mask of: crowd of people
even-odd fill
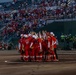
[[[12,8],[12,6],[9,7],[12,9],[5,11],[0,11],[0,21],[5,22],[2,24],[6,24],[5,25],[1,31],[0,34],[1,37],[4,37],[3,40],[6,39],[12,35],[16,34],[16,36],[18,36],[23,33],[23,34],[28,33],[31,31],[33,31],[44,26],[46,26],[48,18],[49,19],[54,19],[52,20],[59,19],[74,18],[76,17],[76,1],[74,0],[40,0],[42,1],[37,2],[39,1],[36,2],[36,1],[29,6],[27,5],[29,5],[26,1],[22,2],[21,1],[18,7],[18,9]],[[17,1],[13,3],[13,7],[14,6],[16,5],[18,1],[16,0]]]
[[[21,55],[21,60],[23,61],[27,61],[25,62],[30,61],[35,61],[39,62],[44,61],[58,61],[58,58],[56,50],[57,48],[58,42],[56,38],[54,33],[52,32],[43,31],[38,33],[32,32],[28,34],[21,34],[21,38],[19,40],[19,48],[18,48]]]
[[[22,4],[21,5],[20,7],[22,8],[15,10],[15,8],[11,10],[6,12],[7,11],[1,12],[0,13],[0,20],[4,20],[2,21],[6,22],[7,26],[4,28],[8,28],[4,30],[8,30],[11,29],[12,33],[13,32],[13,28],[10,28],[9,24],[9,23],[11,24],[13,20],[18,23],[19,26],[21,22],[22,27],[21,25],[21,29],[16,30],[17,33],[19,30],[23,30],[21,31],[24,32],[29,30],[33,30],[37,28],[42,27],[45,25],[47,20],[50,19],[60,19],[71,18],[75,18],[76,14],[76,1],[74,0],[49,0],[45,1],[47,0],[42,0],[40,3],[38,2],[33,5],[33,7],[31,4],[31,7],[26,9],[24,5],[25,5],[26,2]],[[14,26],[15,29],[18,27]],[[10,33],[8,31],[6,32]],[[21,7],[24,6],[23,8]]]

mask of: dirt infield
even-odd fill
[[[20,56],[18,52],[14,50],[15,51],[11,50],[13,51],[0,51],[0,75],[76,75],[76,51],[58,51],[58,53],[59,61],[57,62],[21,62],[20,60]]]

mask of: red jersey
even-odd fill
[[[50,48],[51,50],[55,50],[54,49],[56,46],[56,38],[52,36],[53,37],[48,37],[48,48]]]
[[[23,43],[24,45],[24,49],[27,50],[30,48],[30,39],[29,38],[25,38]]]
[[[22,50],[22,46],[23,44],[24,38],[21,38],[19,41],[19,50]]]
[[[43,39],[39,38],[37,40],[37,45],[39,50],[42,50],[42,40]]]

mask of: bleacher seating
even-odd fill
[[[15,34],[16,38],[18,34],[19,35],[22,33],[27,33],[29,32],[45,26],[46,24],[46,20],[51,19],[53,20],[58,19],[63,19],[76,18],[76,1],[74,0],[69,0],[69,3],[68,0],[43,0],[39,3],[40,2],[36,2],[33,4],[31,4],[31,7],[26,4],[29,3],[24,1],[26,0],[20,0],[22,1],[17,1],[17,2],[13,4],[9,2],[10,3],[0,3],[0,5],[2,5],[3,9],[2,14],[1,11],[0,10],[1,15],[0,16],[0,28],[1,32],[0,35],[2,39],[1,40],[5,41],[3,42],[7,42],[11,41],[12,37],[14,39],[13,37]]]

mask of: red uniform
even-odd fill
[[[36,46],[35,48],[36,43],[36,39],[34,38],[31,39],[30,50],[30,55],[31,61],[35,61],[35,52]]]
[[[57,47],[57,43],[56,45],[57,41],[56,38],[54,36],[50,37],[52,38],[52,46],[54,47],[53,50],[53,57],[54,61],[58,61],[57,60],[55,52],[55,48]]]
[[[54,37],[53,36],[54,42],[54,48],[57,48],[57,39]]]
[[[46,58],[46,52],[48,49],[47,44],[47,40],[44,39],[42,42],[42,46],[43,54],[43,60],[47,59]]]
[[[54,51],[55,38],[52,36],[53,37],[48,36],[48,40],[47,38],[48,42],[48,45],[47,43],[48,47],[48,52],[47,57],[47,61],[51,61],[52,59],[52,61],[56,59],[56,57]]]
[[[29,38],[25,38],[23,44],[24,42],[24,50],[25,52],[24,57],[24,61],[29,61],[29,56],[30,44],[30,39]]]
[[[42,56],[43,58],[42,54],[43,50],[42,49],[42,40],[43,39],[39,38],[37,40],[35,53],[36,55],[36,61],[42,61]]]
[[[19,51],[21,55],[21,60],[23,60],[24,53],[22,52],[24,51],[23,44],[24,38],[21,38],[19,41]]]
[[[58,57],[56,49],[57,49],[58,42],[55,36],[54,38],[54,51],[56,58],[55,62],[56,61],[58,61]]]

